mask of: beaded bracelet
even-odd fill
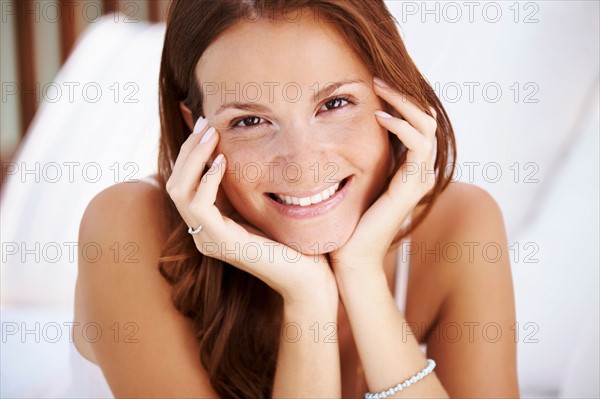
[[[423,378],[432,372],[436,365],[435,361],[432,359],[427,359],[427,366],[421,371],[412,377],[399,384],[388,389],[375,394],[369,392],[365,393],[365,399],[378,399],[385,398],[410,386]]]

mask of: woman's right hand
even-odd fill
[[[217,145],[220,136],[214,128],[209,129],[206,121],[201,118],[194,128],[194,132],[183,144],[173,167],[172,173],[166,184],[166,189],[186,224],[194,229],[202,225],[202,230],[193,236],[197,249],[205,255],[222,260],[259,278],[282,296],[286,304],[296,304],[323,305],[324,299],[337,309],[338,294],[336,281],[325,255],[304,255],[290,247],[265,237],[263,233],[242,221],[239,215],[225,215],[216,205],[219,187],[225,172],[226,162],[223,154],[218,155],[209,170],[203,175],[204,167]]]

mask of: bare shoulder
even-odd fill
[[[210,386],[206,372],[201,366],[198,349],[189,320],[182,316],[172,304],[170,287],[159,272],[158,261],[166,236],[162,194],[158,188],[146,183],[118,183],[97,194],[89,203],[80,224],[78,270],[75,299],[75,321],[80,325],[73,329],[75,343],[83,355],[100,366],[114,395],[133,397],[177,396],[182,397],[200,396],[211,397],[217,396]]]
[[[516,317],[511,269],[505,223],[500,206],[487,191],[475,185],[464,183],[451,183],[441,195],[415,236],[428,249],[434,248],[435,256],[423,257],[420,263],[422,279],[423,287],[430,286],[432,291],[442,292],[436,305],[436,333],[426,336],[428,355],[438,362],[437,374],[451,397],[482,397],[492,395],[499,397],[518,397],[518,387],[516,371],[516,345],[514,341],[514,332]],[[471,384],[477,380],[482,384]]]
[[[472,184],[460,182],[451,182],[439,197],[423,225],[424,229],[430,233],[435,230],[436,237],[450,239],[467,235],[480,235],[486,227],[496,231],[504,229],[503,216],[499,205],[489,192],[482,188]],[[493,226],[488,224],[493,222]]]
[[[413,235],[413,239],[421,256],[415,257],[415,262],[423,270],[433,271],[433,273],[426,272],[430,279],[435,279],[435,285],[444,297],[439,299],[446,301],[459,290],[462,284],[475,283],[477,279],[485,278],[488,273],[500,273],[506,277],[510,275],[507,238],[503,215],[499,205],[489,192],[475,185],[461,182],[451,182],[446,189],[438,198],[429,214]],[[482,265],[494,265],[483,269]],[[426,249],[432,249],[429,253]]]
[[[148,244],[153,243],[157,244],[164,240],[163,235],[167,224],[162,212],[162,196],[157,186],[140,181],[135,182],[124,182],[113,185],[103,190],[94,196],[85,210],[80,226],[80,234],[93,235],[95,230],[102,226],[108,226],[113,234],[119,234],[120,230],[126,229],[128,234],[135,233],[149,239]]]

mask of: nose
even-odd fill
[[[332,155],[331,151],[334,143],[327,139],[327,134],[324,132],[320,132],[310,125],[302,123],[298,123],[283,128],[278,132],[277,137],[273,142],[273,160],[286,174],[290,175],[289,183],[294,183],[298,185],[308,186],[320,183],[323,179],[319,171],[322,171],[326,163],[331,162]],[[297,174],[293,171],[298,171],[298,177],[295,183],[292,174]]]

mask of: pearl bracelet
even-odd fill
[[[432,372],[436,365],[435,361],[432,359],[427,359],[427,366],[421,371],[412,377],[399,384],[388,389],[375,394],[369,392],[365,393],[365,399],[378,399],[385,398],[410,386],[423,378]]]

